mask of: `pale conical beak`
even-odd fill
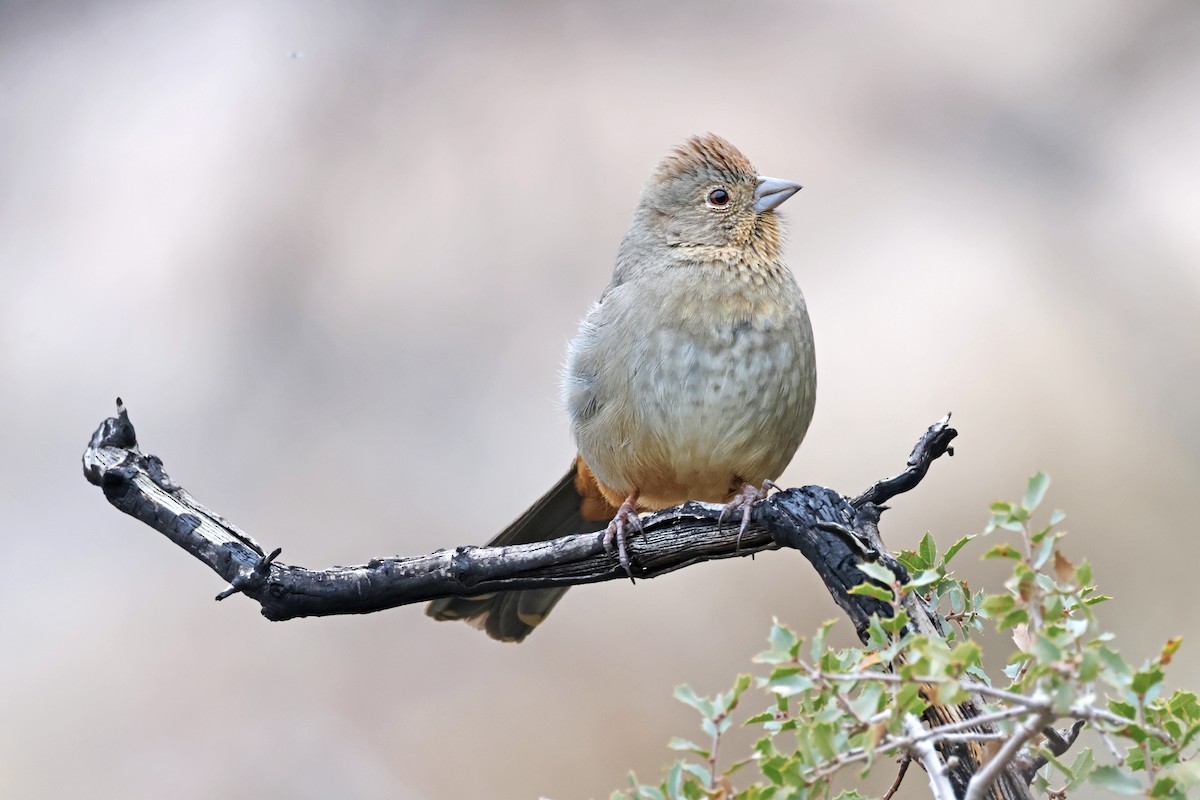
[[[763,213],[777,207],[801,189],[801,185],[792,181],[760,176],[756,187],[754,209],[756,213]]]

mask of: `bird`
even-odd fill
[[[694,500],[726,504],[727,513],[741,513],[744,531],[752,509],[791,461],[810,425],[815,406],[816,374],[813,335],[804,295],[783,258],[783,240],[777,208],[802,188],[799,183],[759,175],[746,157],[728,141],[712,133],[690,137],[659,162],[643,188],[629,228],[620,245],[611,282],[585,316],[568,347],[561,378],[562,397],[578,452],[564,477],[522,515],[488,543],[490,547],[519,544],[605,530],[605,548],[617,547],[622,564],[629,570],[625,539],[640,530],[639,515]],[[499,641],[520,642],[545,618],[567,589],[556,587],[437,599],[429,604],[426,614],[439,620],[464,619]]]

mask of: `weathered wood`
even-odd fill
[[[117,416],[105,420],[93,435],[83,457],[85,477],[101,488],[111,504],[160,532],[214,570],[237,591],[259,602],[267,619],[284,620],[300,617],[372,612],[442,597],[468,595],[508,589],[539,588],[628,578],[614,555],[605,552],[600,533],[568,536],[551,541],[503,547],[464,546],[411,557],[396,556],[373,559],[363,565],[312,570],[279,562],[243,531],[204,506],[168,477],[159,458],[141,453],[125,407],[119,404]],[[629,545],[636,578],[651,578],[701,561],[745,555],[779,547],[761,524],[752,524],[738,544],[737,525],[719,525],[721,505],[689,503],[648,516],[643,522],[645,533],[631,538]]]
[[[423,555],[375,558],[362,565],[313,570],[279,562],[250,536],[203,505],[169,478],[160,459],[140,451],[127,411],[118,400],[118,415],[105,420],[93,435],[83,457],[85,475],[115,507],[154,528],[213,569],[237,591],[259,602],[267,619],[284,620],[300,617],[372,612],[442,597],[470,595],[496,591],[580,584],[626,578],[615,556],[605,551],[600,533],[573,535],[546,542],[503,547],[464,546]],[[643,521],[644,533],[629,539],[635,578],[650,578],[704,561],[746,555],[779,547],[781,542],[801,549],[828,582],[846,589],[862,580],[852,565],[852,553],[833,550],[852,546],[842,528],[856,511],[839,494],[819,486],[776,492],[756,509],[752,523],[739,542],[736,525],[718,523],[723,506],[692,502],[651,515]],[[879,499],[913,487],[915,480],[899,488],[899,476],[868,491]],[[927,448],[920,462],[921,472],[942,452]],[[945,419],[934,426],[944,439],[955,435]],[[827,564],[841,564],[840,576],[833,578]],[[868,505],[865,514],[877,515],[876,507]],[[855,626],[866,625],[860,612]]]

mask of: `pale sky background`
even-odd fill
[[[1138,663],[1177,633],[1185,637],[1171,680],[1200,690],[1200,623],[1193,586],[1200,553],[1194,509],[1200,470],[1200,6],[1188,0],[880,4],[867,2],[343,3],[208,0],[204,2],[0,3],[0,373],[7,453],[0,463],[0,796],[16,798],[598,798],[623,785],[630,767],[649,780],[672,758],[668,738],[696,735],[693,713],[670,698],[675,684],[723,690],[762,647],[773,614],[804,632],[839,613],[802,557],[786,552],[695,567],[657,580],[575,588],[526,644],[506,647],[461,624],[433,623],[416,606],[362,617],[267,623],[246,599],[214,603],[220,580],[150,529],[113,510],[79,472],[84,442],[122,395],[146,450],[161,455],[172,478],[295,564],[316,568],[487,540],[559,477],[574,452],[557,399],[556,369],[577,320],[604,287],[641,184],[658,158],[689,134],[714,130],[737,144],[762,172],[806,185],[784,208],[789,261],[807,295],[816,334],[820,383],[815,421],[783,484],[821,483],[851,495],[901,467],[917,435],[949,409],[961,433],[956,452],[883,518],[891,546],[913,546],[927,529],[943,544],[983,527],[991,500],[1018,497],[1030,472],[1054,476],[1047,504],[1068,511],[1068,555],[1089,559],[1114,602],[1098,610],[1123,652]],[[964,554],[962,569],[979,586],[1000,573]],[[924,776],[911,772],[906,796],[924,797]]]

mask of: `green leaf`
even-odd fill
[[[1043,664],[1048,664],[1060,661],[1063,657],[1063,652],[1060,648],[1044,635],[1038,634],[1034,639],[1031,645],[1031,653]]]
[[[1009,594],[992,594],[985,597],[978,607],[988,618],[997,618],[1006,614],[1012,611],[1016,608],[1016,598]]]
[[[943,556],[942,561],[942,565],[948,565],[953,558],[965,545],[977,536],[973,534],[964,536],[951,545]]]
[[[710,699],[698,696],[688,685],[684,684],[677,687],[674,691],[674,697],[678,700],[692,707],[705,717],[713,717],[715,710],[712,702]]]
[[[630,786],[633,791],[631,796],[637,800],[665,800],[663,793],[657,787],[646,785],[639,785],[632,770],[628,775]],[[621,798],[625,796],[623,793],[614,793],[614,797]]]
[[[855,565],[858,570],[869,577],[886,585],[890,585],[896,582],[897,579],[890,569],[876,562],[862,562]]]
[[[1190,725],[1180,739],[1180,747],[1190,746],[1192,742],[1200,732],[1200,723]]]
[[[1169,780],[1176,785],[1173,794],[1166,794],[1161,796],[1185,798],[1188,794],[1187,790],[1200,784],[1200,764],[1194,759],[1185,762],[1175,763],[1162,772],[1162,780]],[[1155,792],[1159,788],[1156,783]]]
[[[937,548],[933,537],[930,532],[926,532],[922,538],[918,546],[918,554],[925,564],[927,569],[937,563]]]
[[[732,711],[736,708],[741,697],[749,688],[752,682],[752,675],[743,673],[738,675],[733,686],[729,692],[719,695],[719,702],[720,708],[723,713],[727,713]]]
[[[1054,546],[1057,542],[1058,536],[1052,535],[1047,537],[1042,541],[1038,550],[1035,554],[1033,565],[1035,569],[1041,569],[1049,559],[1050,555],[1054,552]]]
[[[868,645],[878,650],[884,650],[890,643],[890,637],[884,629],[877,614],[872,614],[868,622]]]
[[[1120,716],[1131,720],[1135,719],[1137,715],[1136,708],[1132,704],[1116,700],[1110,700],[1108,705],[1110,711]]]
[[[1008,544],[1001,544],[992,547],[983,554],[982,559],[1004,558],[1011,559],[1021,559],[1021,553]]]
[[[752,659],[756,663],[764,663],[768,664],[787,663],[794,660],[799,646],[802,641],[793,631],[779,623],[778,619],[774,618],[768,638],[770,649],[757,655]]]
[[[1077,679],[1082,682],[1091,682],[1097,678],[1101,667],[1101,661],[1099,656],[1094,650],[1088,649],[1083,652],[1080,658],[1077,675]]]
[[[1178,690],[1168,699],[1168,708],[1176,715],[1183,719],[1190,721],[1200,718],[1200,699],[1194,692],[1186,690]]]
[[[1021,502],[1021,507],[1028,512],[1034,511],[1041,503],[1050,484],[1050,480],[1049,476],[1041,472],[1037,472],[1029,480],[1027,489]]]
[[[707,787],[712,785],[712,779],[711,774],[707,768],[699,764],[689,762],[685,762],[682,766],[683,770],[691,774],[701,781],[702,785]]]
[[[902,550],[896,554],[896,559],[910,572],[918,572],[931,565],[925,564],[922,560],[915,552],[908,550]]]
[[[907,649],[914,640],[915,634],[910,632],[895,636],[890,644],[883,648],[877,651],[880,659],[884,664],[891,664]]]
[[[849,701],[849,706],[860,720],[867,720],[880,710],[884,694],[884,687],[878,683],[870,683],[865,685],[858,696]]]
[[[896,711],[895,715],[897,719],[901,718],[907,713],[912,713],[919,717],[925,711],[927,704],[921,695],[921,688],[916,682],[903,684],[895,697]]]
[[[929,569],[920,572],[909,581],[902,586],[902,591],[909,592],[918,590],[934,584],[942,577],[937,570]]]
[[[682,762],[676,761],[669,769],[666,781],[666,785],[667,795],[673,800],[677,800],[683,797],[683,779]]]
[[[949,599],[950,612],[954,614],[963,614],[966,610],[967,595],[963,590],[962,586],[956,582],[950,586],[945,595]]]
[[[781,669],[775,671],[768,682],[766,688],[773,693],[784,696],[793,696],[809,690],[815,685],[808,676],[803,674],[797,669]]]
[[[891,635],[896,636],[902,633],[909,621],[909,616],[906,610],[902,608],[898,608],[894,616],[880,619],[881,627]]]
[[[1038,574],[1023,562],[1019,562],[1013,566],[1013,575],[1005,582],[1005,586],[1025,602],[1030,599],[1037,584]]]
[[[893,594],[890,589],[878,586],[874,584],[864,582],[848,590],[848,594],[870,597],[885,602],[891,602],[893,599]]]
[[[1093,784],[1118,794],[1129,795],[1137,795],[1143,793],[1143,788],[1141,782],[1129,772],[1110,765],[1097,766],[1089,778]]]
[[[1181,792],[1177,782],[1171,776],[1164,776],[1156,780],[1149,794],[1150,798],[1167,798],[1170,800],[1177,798],[1184,800],[1186,796]]]
[[[668,743],[668,747],[673,750],[691,752],[701,757],[706,759],[710,756],[709,751],[694,742],[678,737],[672,737]]]
[[[814,635],[811,647],[811,657],[814,662],[819,662],[825,649],[825,642],[828,632],[835,623],[836,620],[826,620]]]
[[[1016,609],[1002,616],[996,620],[996,626],[997,630],[1006,630],[1014,628],[1018,625],[1027,624],[1030,618],[1027,610],[1023,608],[1016,608]]]
[[[1091,775],[1095,768],[1095,764],[1093,752],[1090,748],[1084,748],[1076,757],[1071,767],[1071,772],[1073,776],[1066,786],[1067,791],[1074,791],[1086,781]]]
[[[1145,770],[1146,768],[1144,753],[1140,748],[1132,747],[1127,752],[1124,765],[1134,773]],[[1126,731],[1122,729],[1121,733],[1124,734]]]
[[[733,763],[723,771],[723,775],[728,776],[733,774],[756,760],[753,756],[741,759]]]
[[[952,663],[962,668],[973,666],[981,666],[982,662],[982,650],[977,642],[967,641],[959,644],[954,647],[951,652],[951,659]]]
[[[783,778],[781,767],[784,759],[776,757],[761,760],[759,766],[765,777],[774,784],[778,785],[782,784]]]
[[[842,672],[856,668],[859,659],[862,655],[862,651],[856,650],[824,650],[820,655],[818,667],[823,670],[829,672]]]
[[[1132,670],[1119,653],[1107,647],[1101,646],[1098,651],[1101,659],[1114,680],[1114,685],[1124,688],[1132,677]]]
[[[1130,687],[1138,696],[1144,696],[1153,688],[1161,684],[1164,676],[1161,670],[1157,668],[1145,671],[1140,671],[1134,674]]]
[[[1036,747],[1037,752],[1046,759],[1047,763],[1055,770],[1059,772],[1068,780],[1072,779],[1073,773],[1071,769],[1061,762],[1053,754],[1043,747]],[[1045,773],[1038,773],[1040,775]]]
[[[974,678],[982,684],[986,686],[991,686],[992,684],[991,680],[987,673],[980,667],[971,666],[967,668],[966,673]]]
[[[837,730],[834,724],[826,722],[812,726],[813,742],[821,756],[826,759],[831,760],[837,756],[837,748],[836,744]]]
[[[1147,740],[1150,735],[1143,727],[1131,722],[1121,730],[1121,734],[1128,737],[1134,742],[1139,745]]]

